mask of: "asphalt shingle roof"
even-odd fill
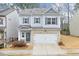
[[[27,16],[28,14],[28,16],[33,15],[55,15],[53,16],[58,15],[60,14],[52,9],[52,12],[47,12],[51,9],[43,8],[34,8],[32,9],[25,9],[20,11],[19,14],[19,15],[23,16]],[[0,11],[0,16],[5,16],[9,14],[10,13],[16,9],[8,8],[7,9],[1,10]]]
[[[31,9],[25,9],[20,11],[19,14],[19,15],[24,16],[29,15],[27,16],[32,15],[44,15],[42,14],[49,15],[59,15],[58,12],[57,12],[53,10],[51,11],[54,11],[50,13],[48,11],[50,9],[44,8],[35,8]],[[47,12],[49,13],[45,13]]]
[[[13,8],[9,9],[11,8],[6,8],[8,9],[0,10],[0,16],[5,16],[9,14],[10,13],[16,9],[11,9]]]

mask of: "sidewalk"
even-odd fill
[[[32,55],[32,50],[0,50],[0,55],[4,55],[2,56],[7,55],[16,55],[14,56],[19,55]]]

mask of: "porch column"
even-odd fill
[[[20,30],[18,30],[18,39],[20,42]]]
[[[4,37],[4,47],[8,47],[6,45],[6,28],[3,33]]]

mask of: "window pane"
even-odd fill
[[[45,24],[51,24],[51,18],[46,18],[45,20]]]
[[[29,18],[23,18],[23,23],[29,23]]]
[[[57,24],[57,18],[52,18],[52,24]]]
[[[40,18],[34,18],[34,23],[40,23]]]
[[[52,24],[55,24],[55,18],[52,18]]]
[[[3,24],[3,19],[0,18],[0,24]]]

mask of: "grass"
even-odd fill
[[[11,48],[13,47],[9,48],[11,47],[5,48],[0,49],[1,50],[31,50],[33,47],[33,45],[29,45],[28,47],[19,47]]]
[[[32,56],[32,54],[15,54],[11,53],[13,54],[0,54],[0,56]]]
[[[79,37],[70,36],[69,34],[69,36],[63,35],[61,35],[61,40],[64,44],[65,45],[60,47],[63,48],[79,48]]]

